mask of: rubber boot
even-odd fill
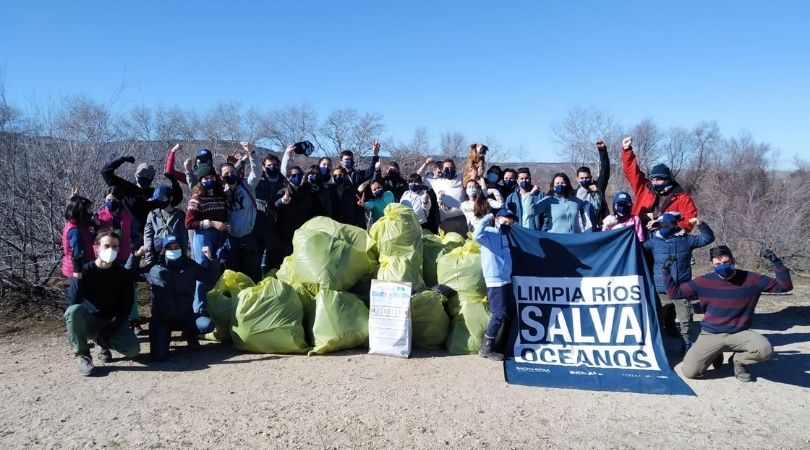
[[[485,335],[479,352],[479,356],[497,361],[503,361],[504,357],[503,353],[498,353],[495,349],[496,342],[494,337],[490,337]]]

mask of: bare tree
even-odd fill
[[[609,149],[617,155],[621,148],[620,144],[622,132],[620,127],[614,118],[604,111],[593,107],[587,107],[578,106],[569,110],[565,118],[561,121],[553,124],[551,129],[554,141],[558,146],[557,153],[562,160],[570,165],[572,171],[581,166],[598,167],[598,155],[595,150],[594,144],[596,140],[603,139],[608,145]]]
[[[302,104],[291,106],[285,106],[271,113],[269,120],[268,129],[272,129],[272,135],[269,139],[281,149],[285,148],[287,145],[309,139],[317,140],[316,132],[318,123],[317,114],[312,106],[307,104]]]
[[[451,158],[458,163],[461,164],[466,156],[468,149],[468,145],[466,137],[461,133],[457,131],[446,131],[440,134],[440,151],[442,156]]]
[[[384,129],[381,114],[371,113],[360,114],[355,108],[340,108],[332,111],[320,127],[320,134],[324,142],[320,144],[324,146],[324,153],[336,155],[343,150],[352,150],[359,159],[369,154],[374,140],[378,138]]]

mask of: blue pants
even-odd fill
[[[212,229],[196,229],[194,236],[194,240],[192,246],[192,253],[195,261],[204,267],[208,267],[209,260],[202,252],[202,247],[208,246],[212,255],[216,255],[216,253],[222,244],[223,236],[222,232]],[[207,300],[206,296],[208,291],[214,286],[210,283],[197,281],[195,295],[193,303],[193,311],[198,314],[206,311]]]
[[[512,284],[511,283],[497,287],[487,287],[487,292],[489,307],[492,315],[488,324],[486,332],[486,336],[494,338],[496,337],[508,315],[508,310],[511,310],[514,302]]]
[[[172,331],[179,331],[183,332],[183,336],[190,340],[196,340],[198,332],[194,316],[190,314],[187,318],[176,320],[164,320],[156,318],[153,315],[149,320],[149,331],[150,353],[151,358],[157,361],[165,360],[168,356]]]

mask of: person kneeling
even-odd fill
[[[773,263],[776,279],[761,274],[736,269],[733,254],[727,246],[719,246],[710,250],[710,259],[715,270],[678,286],[670,274],[669,267],[676,259],[672,256],[664,263],[663,276],[669,298],[677,299],[697,295],[705,313],[701,324],[703,329],[697,340],[685,356],[682,365],[683,375],[688,378],[699,378],[710,364],[717,370],[722,366],[724,350],[734,352],[728,361],[733,367],[736,378],[742,382],[753,381],[745,366],[769,360],[773,354],[773,348],[767,338],[751,330],[754,310],[762,292],[789,292],[793,287],[789,271],[771,250],[764,249],[760,255]]]
[[[483,357],[499,361],[503,360],[504,355],[496,350],[496,341],[503,325],[508,316],[508,306],[514,302],[511,278],[512,265],[511,256],[506,234],[517,218],[509,209],[504,208],[499,210],[495,216],[495,227],[489,225],[493,220],[493,214],[488,214],[483,217],[473,232],[473,239],[481,245],[481,265],[487,288],[489,306],[492,314],[485,333],[479,355]]]
[[[203,315],[195,319],[193,304],[197,281],[214,284],[220,275],[220,264],[212,255],[209,246],[202,247],[201,252],[210,261],[205,267],[184,255],[177,236],[170,235],[163,239],[163,246],[158,262],[138,275],[141,279],[149,284],[151,292],[151,314],[149,325],[150,357],[156,361],[165,360],[168,356],[172,331],[181,331],[191,349],[199,347],[197,336],[201,330],[209,329],[209,318]],[[132,254],[126,267],[138,272],[141,257],[146,251],[146,246]]]
[[[128,326],[129,315],[134,301],[134,281],[131,275],[124,267],[114,264],[119,247],[119,237],[111,230],[102,230],[97,236],[98,254],[97,258],[83,266],[80,275],[72,279],[68,294],[70,304],[64,315],[70,345],[78,358],[80,373],[85,376],[92,375],[95,367],[90,352],[91,345],[87,341],[92,338],[101,348],[99,359],[105,363],[112,359],[110,348],[130,358],[140,354],[140,345],[137,338]]]

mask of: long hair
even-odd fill
[[[468,196],[469,200],[473,202],[473,212],[476,218],[480,218],[484,216],[490,212],[490,209],[486,194],[486,192],[482,190],[480,185],[477,183],[474,184],[478,192],[475,196],[471,198]],[[465,181],[464,185],[465,195],[466,193],[467,185],[471,182],[475,182],[475,178],[469,178]]]
[[[218,174],[214,173],[215,178],[215,182],[213,192],[213,197],[224,197],[224,188],[222,185],[221,179]],[[201,197],[206,195],[206,189],[202,185],[202,177],[197,182],[192,189],[192,194]]]
[[[78,225],[88,225],[91,221],[91,217],[88,211],[92,204],[92,203],[88,198],[77,195],[73,195],[68,200],[65,211],[65,219]]]
[[[554,184],[554,180],[558,177],[564,178],[563,179],[566,184],[566,187],[560,195],[566,199],[570,197],[573,191],[569,177],[564,173],[556,173],[551,179],[549,186],[549,190],[547,193],[548,195],[553,197],[555,195]]]

